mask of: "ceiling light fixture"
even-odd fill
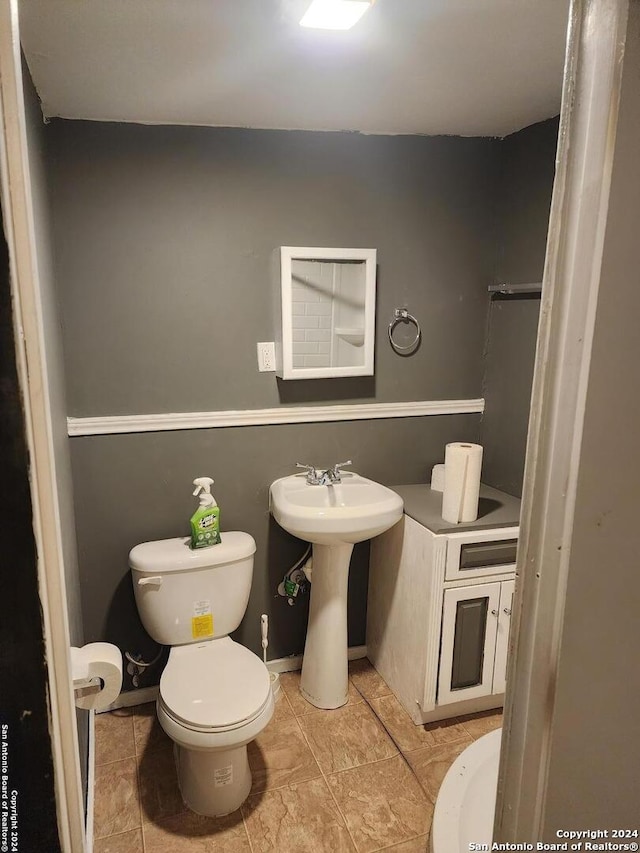
[[[337,30],[347,30],[354,26],[357,22],[373,4],[373,0],[313,0],[300,22],[302,27]]]

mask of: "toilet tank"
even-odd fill
[[[177,538],[143,543],[134,547],[129,555],[136,605],[145,629],[156,642],[170,646],[182,645],[225,636],[232,632],[239,626],[247,607],[251,586],[256,545],[254,539],[247,533],[236,531],[221,533],[221,543],[192,551],[189,538]]]

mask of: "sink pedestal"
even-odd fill
[[[313,564],[309,615],[301,677],[301,691],[307,700],[316,707],[324,709],[333,709],[346,705],[348,692],[347,596],[349,567],[354,544],[341,543],[333,545],[313,544]]]
[[[402,518],[403,502],[399,495],[386,487],[353,472],[343,473],[341,481],[332,481],[328,484],[309,482],[305,475],[294,475],[278,479],[271,484],[269,493],[270,509],[276,521],[288,532],[302,540],[313,543],[313,567],[310,608],[301,680],[301,691],[310,703],[321,709],[335,709],[347,703],[348,691],[347,591],[350,560],[354,543],[365,541],[382,533],[398,522]]]

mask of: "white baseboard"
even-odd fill
[[[119,693],[121,694],[109,705],[97,713],[104,713],[119,709],[156,701],[158,694],[158,686],[156,685]]]
[[[276,672],[281,673],[300,670],[302,666],[303,655],[297,655],[273,660],[267,662],[267,668],[272,672]],[[348,659],[351,660],[361,659],[367,656],[367,650],[366,645],[349,647],[348,652]]]
[[[156,701],[158,694],[158,685],[120,693],[116,700],[98,713],[104,713],[118,709]],[[280,673],[300,670],[302,666],[303,655],[296,655],[272,660],[267,662],[267,668],[272,672]],[[363,658],[367,656],[367,650],[366,645],[348,647],[348,660],[354,660]]]

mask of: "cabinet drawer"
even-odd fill
[[[513,573],[515,569],[519,527],[513,527],[499,530],[458,533],[453,533],[447,536],[447,549],[445,573],[445,580],[449,581],[474,578],[505,573]]]

